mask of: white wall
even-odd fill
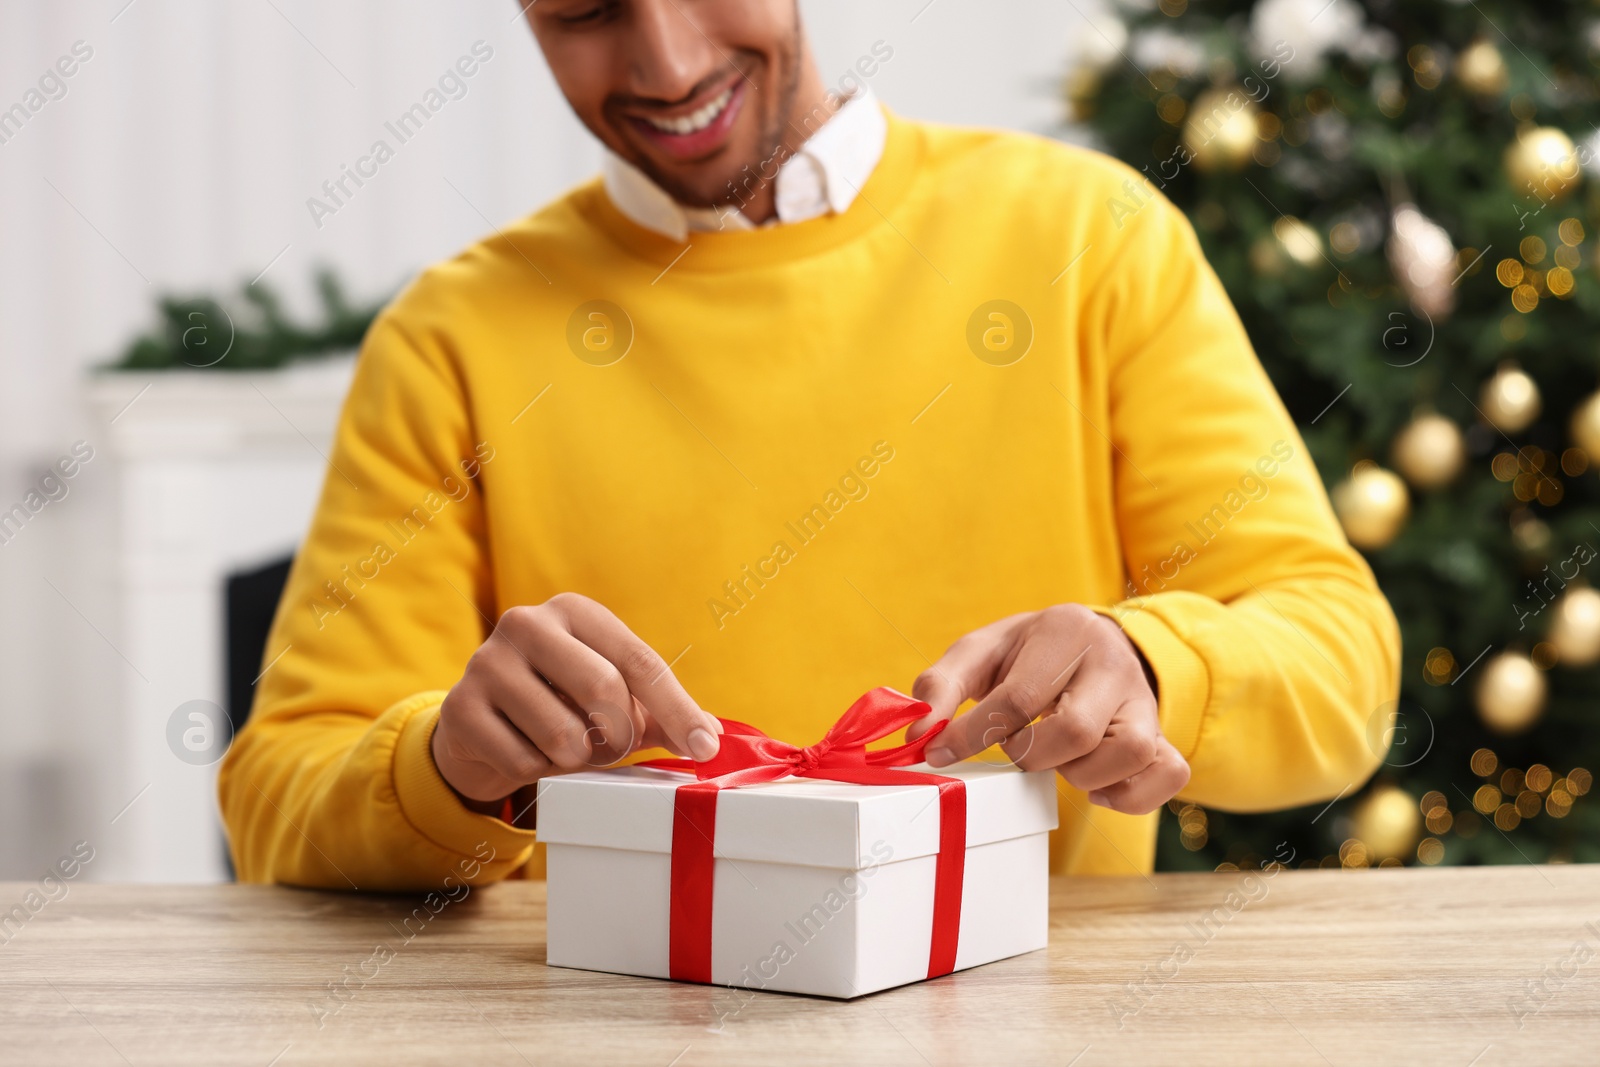
[[[84,376],[148,323],[158,293],[233,289],[260,274],[305,307],[313,265],[333,264],[359,297],[387,294],[418,268],[544,201],[595,170],[597,149],[563,104],[510,0],[323,0],[0,0],[0,109],[8,108],[80,40],[94,51],[65,87],[0,148],[0,512],[19,500],[37,473],[81,439],[97,445],[109,435],[84,404]],[[80,837],[117,832],[96,786],[117,754],[100,744],[107,700],[131,668],[120,655],[114,620],[98,614],[109,600],[109,466],[92,463],[0,553],[0,878],[33,876]],[[1055,85],[1072,37],[1086,32],[1083,2],[948,0],[801,0],[825,78],[832,84],[880,39],[895,50],[872,84],[893,109],[914,117],[1045,130],[1059,119]],[[479,39],[495,50],[462,99],[451,103],[336,215],[315,226],[305,203]]]

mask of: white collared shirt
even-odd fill
[[[774,189],[776,218],[765,225],[799,222],[847,210],[881,158],[887,134],[887,121],[875,97],[863,86],[778,169]],[[680,205],[640,170],[607,149],[603,154],[602,173],[605,189],[616,208],[640,226],[682,242],[690,233],[722,229],[753,229],[757,226],[732,203],[709,208]]]

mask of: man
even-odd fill
[[[1024,768],[1056,768],[1062,811],[1057,870],[1123,873],[1151,868],[1157,809],[1176,795],[1234,811],[1304,804],[1354,788],[1377,764],[1367,724],[1397,692],[1398,629],[1367,568],[1341,537],[1312,464],[1184,218],[1127,168],[1093,153],[1022,135],[951,129],[895,118],[862,91],[844,99],[824,88],[792,0],[539,0],[525,15],[571,107],[611,153],[604,176],[421,276],[375,323],[365,342],[317,515],[277,616],[253,715],[224,764],[219,791],[241,878],[335,887],[424,888],[466,868],[491,881],[525,868],[535,839],[532,783],[549,774],[614,763],[649,745],[704,759],[718,751],[716,713],[809,744],[865,689],[906,684],[944,720],[974,701],[928,752],[936,767],[997,746]]]

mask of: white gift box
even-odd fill
[[[713,984],[850,999],[928,977],[941,806],[932,784],[856,785],[802,777],[717,793],[711,958]],[[674,792],[690,776],[641,766],[549,777],[540,783],[537,808],[538,837],[547,845],[549,965],[668,979]],[[966,763],[930,772],[964,780],[967,797],[966,846],[955,969],[964,969],[1046,947],[1048,937],[1048,832],[1058,825],[1053,771],[1022,772],[1010,766]]]

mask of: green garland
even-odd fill
[[[314,277],[321,313],[313,323],[297,323],[286,314],[278,293],[261,283],[242,286],[235,300],[221,300],[205,295],[163,296],[158,302],[158,320],[153,329],[134,339],[106,369],[116,370],[200,370],[233,371],[273,369],[308,359],[354,351],[388,298],[371,304],[352,305],[332,271],[322,268]]]

